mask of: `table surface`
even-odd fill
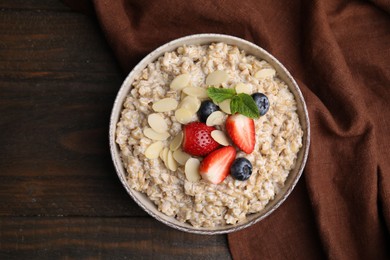
[[[117,259],[151,258],[156,259],[230,259],[226,235],[208,236],[185,233],[168,227],[149,216],[135,204],[122,186],[114,170],[108,147],[108,129],[110,112],[117,92],[125,76],[121,71],[94,18],[73,11],[58,0],[1,0],[0,9],[0,259],[55,259],[59,258],[90,259],[102,258]]]

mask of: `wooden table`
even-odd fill
[[[108,146],[108,133],[109,117],[115,96],[125,76],[121,71],[99,28],[95,19],[73,11],[58,0],[0,0],[0,259],[136,259],[230,259],[226,236],[208,236],[189,234],[168,227],[147,215],[135,204],[122,186],[113,167]]]

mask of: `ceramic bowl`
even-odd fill
[[[145,211],[156,219],[173,228],[183,231],[200,234],[206,234],[210,235],[228,233],[240,230],[250,226],[268,216],[274,211],[283,203],[293,190],[301,175],[307,159],[310,140],[310,133],[308,113],[304,99],[300,90],[297,84],[291,75],[287,70],[276,58],[260,47],[248,41],[233,36],[218,34],[198,34],[188,36],[174,40],[165,44],[153,51],[140,61],[129,74],[123,83],[118,93],[113,106],[110,122],[109,137],[110,147],[112,158],[117,174],[125,189],[135,202]],[[257,213],[248,215],[246,221],[233,225],[228,225],[209,228],[204,228],[194,227],[187,223],[183,223],[158,211],[156,206],[152,203],[146,195],[130,188],[126,180],[126,171],[122,163],[121,159],[119,146],[115,142],[115,134],[116,126],[120,116],[124,101],[131,88],[132,83],[137,75],[139,75],[144,68],[166,52],[172,51],[183,45],[205,45],[213,42],[224,42],[230,45],[234,45],[243,50],[248,54],[253,55],[270,63],[276,70],[278,75],[288,86],[291,91],[294,95],[298,105],[298,114],[301,125],[304,132],[303,137],[303,145],[299,152],[295,167],[291,170],[283,188],[275,197],[273,200],[268,203],[264,209]]]

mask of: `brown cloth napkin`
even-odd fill
[[[240,1],[235,0],[215,1],[193,1],[165,0],[153,1],[97,0],[92,2],[84,2],[93,6],[103,31],[125,73],[129,72],[138,61],[153,49],[170,40],[190,34],[211,32],[229,34],[252,41],[270,52],[284,64],[298,82],[308,105],[312,136],[309,158],[303,175],[293,193],[278,210],[256,225],[228,236],[230,249],[234,259],[390,259],[389,237],[390,215],[390,64],[390,0],[366,1],[319,0],[262,0]],[[80,2],[68,0],[71,5]]]

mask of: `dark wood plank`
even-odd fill
[[[0,215],[5,216],[63,215],[102,216],[146,216],[128,196],[117,178],[111,160],[108,147],[108,134],[109,116],[114,99],[124,77],[117,65],[96,23],[93,19],[77,13],[52,11],[40,12],[19,9],[14,11],[0,10],[0,155]]]
[[[1,78],[7,80],[29,80],[37,84],[41,80],[63,80],[64,84],[70,81],[83,83],[87,82],[94,83],[101,87],[100,80],[106,83],[113,80],[121,82],[122,77],[114,59],[95,20],[84,15],[71,12],[61,12],[49,11],[45,12],[0,10],[0,33],[1,37],[0,46],[0,64]]]
[[[2,217],[0,221],[0,259],[111,259],[231,259],[227,246],[227,242],[225,236],[207,236],[191,234],[174,230],[152,219],[140,218],[6,218]]]
[[[23,9],[24,10],[28,10],[43,11],[41,10],[69,11],[69,8],[63,4],[60,0],[1,0],[0,3],[0,9],[11,9],[15,10],[15,9],[19,10]]]
[[[58,0],[2,0],[0,4],[0,259],[208,259],[231,259],[225,236],[203,236],[184,233],[170,228],[147,216],[130,198],[120,183],[113,168],[108,148],[108,124],[112,103],[124,77],[102,35],[95,18],[72,12]]]

